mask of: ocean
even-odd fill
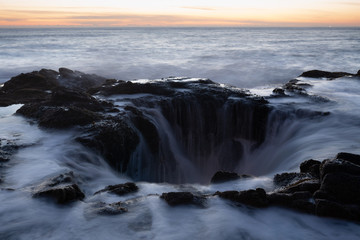
[[[113,102],[121,114],[126,112],[126,106],[139,109],[157,129],[161,148],[165,160],[171,155],[175,163],[174,178],[161,177],[151,182],[152,164],[146,157],[152,155],[144,137],[140,137],[140,143],[134,151],[129,165],[134,171],[120,173],[111,168],[101,155],[88,149],[75,140],[79,135],[79,129],[55,129],[39,127],[35,121],[15,114],[22,104],[0,107],[0,153],[13,144],[20,146],[9,161],[0,163],[0,240],[27,239],[212,239],[360,239],[360,227],[358,223],[332,218],[324,218],[279,207],[259,209],[232,203],[214,196],[208,197],[205,206],[170,206],[158,196],[165,192],[188,191],[209,196],[218,191],[264,188],[268,193],[274,190],[273,176],[278,173],[299,171],[300,163],[311,158],[322,160],[334,157],[339,151],[360,154],[360,81],[358,77],[343,77],[336,79],[297,77],[304,71],[315,69],[356,73],[360,68],[360,28],[97,28],[47,29],[0,29],[0,79],[2,83],[16,75],[44,68],[57,70],[60,66],[87,73],[138,83],[188,82],[209,79],[222,84],[218,86],[236,91],[245,88],[251,93],[268,99],[271,110],[267,119],[263,142],[258,147],[247,138],[231,139],[230,146],[242,146],[241,157],[232,166],[232,170],[240,174],[250,174],[255,177],[216,184],[209,184],[211,174],[216,171],[222,154],[227,155],[227,148],[211,149],[214,137],[200,131],[206,124],[218,121],[221,135],[225,130],[231,133],[233,126],[228,126],[226,104],[210,114],[202,114],[201,105],[190,101],[182,107],[197,115],[179,113],[179,119],[197,123],[189,127],[188,139],[179,139],[179,132],[156,104],[166,102],[167,97],[144,94],[101,96],[94,97]],[[32,194],[44,180],[72,171],[76,177],[86,198],[66,205],[58,205],[46,199],[33,198]],[[306,87],[306,94],[289,93],[289,97],[270,98],[273,89],[295,78]],[[135,181],[140,191],[122,196],[107,193],[94,194],[108,185],[130,182]],[[110,204],[121,201],[126,204],[128,211],[119,215],[109,216],[94,213],[94,206],[99,203]],[[239,126],[245,130],[253,124],[250,118],[244,120],[250,126]],[[199,165],[193,164],[193,157],[205,161]],[[197,132],[208,136],[198,141]],[[235,98],[230,99],[231,104],[239,100]],[[196,149],[202,149],[202,154],[197,154]],[[190,90],[179,88],[185,94]],[[216,120],[207,118],[216,114]]]
[[[0,83],[22,72],[27,72],[44,68],[55,69],[64,67],[88,73],[93,73],[110,78],[129,80],[142,78],[153,79],[171,76],[182,76],[208,78],[214,81],[241,87],[252,87],[270,84],[281,84],[307,70],[318,69],[332,71],[339,71],[356,72],[360,67],[360,28],[94,28],[60,28],[42,29],[0,29]]]

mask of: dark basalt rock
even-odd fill
[[[287,83],[284,86],[283,84],[283,89],[287,91],[303,95],[307,95],[307,93],[305,87],[311,86],[309,85],[298,84],[299,80],[294,79],[292,80],[291,80]]]
[[[251,206],[256,207],[267,207],[269,203],[265,190],[261,188],[257,188],[256,190],[251,189],[251,190],[242,191],[238,192],[239,191],[234,191],[216,192],[215,195],[225,199],[231,200],[231,201]]]
[[[304,179],[296,182],[287,186],[279,192],[288,193],[292,193],[302,191],[307,191],[313,194],[316,191],[320,188],[320,183],[318,179]]]
[[[346,205],[338,203],[337,202],[324,199],[320,199],[316,200],[316,215],[324,217],[329,217],[338,218],[355,221],[360,221],[360,206],[358,205]]]
[[[337,159],[332,159],[330,160],[324,160],[320,166],[320,180],[324,179],[325,175],[329,174],[330,173],[338,173],[342,172],[355,175],[360,175],[360,165],[357,165],[352,163],[348,161]]]
[[[106,110],[106,108],[113,107],[112,104],[111,104],[107,102],[103,102],[96,99],[89,94],[82,91],[76,91],[64,88],[56,88],[52,93],[51,98],[43,104],[45,105],[45,104],[49,106],[76,106],[76,107],[85,109],[91,111],[97,112]]]
[[[354,74],[343,72],[331,72],[316,70],[310,70],[312,71],[308,71],[301,74],[300,77],[320,78],[326,78],[333,79],[342,77],[347,76],[351,76]]]
[[[20,108],[16,113],[24,116],[38,120],[39,125],[43,127],[52,128],[66,128],[76,126],[81,126],[96,122],[101,119],[100,115],[91,111],[73,106],[65,107],[59,107],[43,106],[37,103],[33,104],[27,104]]]
[[[56,72],[51,70],[43,70],[41,71],[36,71],[29,73],[23,74],[23,73],[10,79],[10,80],[4,83],[4,85],[1,90],[6,93],[14,93],[22,89],[27,89],[44,90],[42,91],[50,90],[58,86],[60,86],[59,85],[56,79]]]
[[[330,173],[326,174],[322,181],[320,190],[324,191],[339,202],[343,203],[356,204],[360,204],[360,175],[355,175],[339,172],[337,173]]]
[[[59,204],[65,204],[74,201],[78,200],[82,200],[85,196],[78,186],[78,185],[74,183],[74,176],[72,172],[62,174],[56,177],[46,181],[41,184],[34,189],[33,197],[37,198],[38,197],[44,197],[52,199]]]
[[[59,74],[57,80],[58,84],[69,89],[77,90],[86,91],[92,88],[100,86],[104,83],[105,83],[106,79],[97,75],[93,74],[86,74],[79,71],[75,71],[68,69],[64,68],[60,68],[59,70]]]
[[[139,143],[139,137],[135,131],[124,119],[120,118],[109,118],[109,119],[94,123],[90,126],[86,127],[83,134],[75,139],[79,142],[93,150],[101,154],[109,164],[111,166],[116,170],[120,172],[126,172],[129,161],[131,155],[134,151]]]
[[[105,78],[94,75],[85,74],[77,71],[73,71],[65,68],[60,68],[58,72],[52,70],[44,69],[25,74],[21,74],[12,78],[4,84],[0,91],[0,106],[6,106],[19,103],[32,103],[47,100],[51,95],[52,91],[60,86],[77,91],[86,91],[91,88],[99,86],[105,82]]]
[[[40,126],[51,128],[65,128],[75,126],[83,126],[100,120],[103,117],[97,112],[101,111],[105,111],[109,108],[113,108],[112,104],[104,102],[100,102],[88,94],[83,92],[80,92],[63,88],[55,88],[51,95],[47,100],[35,103],[30,103],[26,104],[19,109],[16,113],[26,117],[38,120]]]
[[[90,204],[90,209],[91,213],[94,213],[100,215],[115,215],[122,214],[128,211],[128,209],[124,207],[122,202],[118,202],[109,204],[102,202],[98,202],[96,203]]]
[[[337,154],[335,158],[338,159],[344,160],[360,166],[360,155],[356,154],[349,153],[343,152],[341,152]]]
[[[13,154],[17,152],[20,147],[24,147],[25,146],[20,146],[14,141],[6,139],[0,139],[0,163],[4,163],[8,162]]]
[[[267,198],[270,206],[279,206],[293,209],[299,211],[311,214],[315,214],[315,204],[311,202],[310,201],[312,195],[310,192],[306,191],[300,191],[302,192],[286,193],[272,193],[267,195]]]
[[[127,82],[123,81],[116,81],[116,83],[114,83],[110,84],[109,82],[100,87],[91,89],[89,93],[95,93],[106,96],[117,94],[137,94],[142,93],[158,95],[163,96],[170,96],[175,94],[176,92],[165,84],[157,83],[135,83],[128,81]]]
[[[160,198],[165,200],[170,206],[185,205],[189,205],[189,204],[201,206],[203,207],[204,205],[205,198],[201,196],[195,196],[193,193],[189,192],[169,192],[167,193],[163,193],[160,197]]]
[[[321,162],[316,160],[310,159],[311,160],[307,160],[301,163],[300,168],[300,172],[303,173],[308,173],[312,175],[313,177],[318,178],[320,177],[320,171],[319,169]]]
[[[241,178],[241,176],[236,173],[233,172],[219,171],[214,174],[214,175],[211,179],[211,183],[220,183],[228,181],[236,180]]]
[[[130,182],[126,182],[128,183],[114,185],[110,185],[105,188],[94,193],[94,195],[104,192],[107,192],[119,195],[120,196],[124,195],[138,191],[138,186],[134,183]]]
[[[135,108],[135,107],[128,106],[124,109],[129,111],[131,121],[140,132],[145,139],[147,144],[149,147],[152,153],[154,154],[158,153],[159,149],[159,144],[160,140],[156,126],[151,122],[151,120],[146,117],[140,110]]]
[[[304,173],[290,172],[291,173],[284,172],[286,173],[276,174],[274,177],[274,182],[277,186],[282,187],[289,185],[302,180],[304,179],[308,179],[310,178],[308,174]]]
[[[285,91],[284,89],[280,88],[274,88],[272,92],[278,96],[286,96]]]

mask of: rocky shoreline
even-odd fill
[[[269,114],[273,110],[266,99],[251,94],[245,90],[222,86],[207,79],[185,79],[169,78],[162,81],[141,83],[109,79],[61,68],[58,72],[46,69],[16,76],[4,84],[0,91],[0,106],[4,107],[14,104],[24,104],[16,113],[36,122],[42,128],[63,129],[76,128],[80,133],[75,140],[103,157],[112,168],[137,180],[142,169],[132,169],[132,155],[138,148],[140,141],[145,141],[147,152],[154,165],[154,169],[161,165],[165,172],[154,172],[150,169],[151,174],[145,179],[152,182],[171,180],[171,176],[161,180],[158,176],[171,175],[176,165],[174,158],[169,152],[166,156],[167,163],[162,157],[168,145],[160,145],[161,133],[157,124],[144,109],[149,108],[160,111],[163,117],[170,123],[190,155],[202,154],[207,158],[206,151],[223,142],[240,136],[253,144],[253,149],[262,144]],[[274,191],[268,192],[260,188],[241,191],[232,191],[216,192],[204,195],[191,192],[169,192],[157,195],[171,206],[190,205],[206,208],[206,201],[210,198],[220,198],[242,206],[261,208],[277,206],[323,217],[331,217],[360,222],[360,155],[342,152],[337,154],[334,158],[321,161],[311,159],[303,162],[300,166],[300,172],[283,173],[274,176]],[[32,187],[31,191],[34,198],[48,198],[59,204],[68,204],[75,201],[86,201],[87,197],[81,189],[81,185],[76,178],[76,173],[68,172],[52,178]],[[220,171],[214,174],[210,184],[215,184],[228,181],[240,181],[254,176],[231,173],[235,159],[242,155],[244,146],[234,141],[228,141],[224,152],[218,152],[230,160],[220,162],[217,167]],[[125,202],[116,202],[108,204],[103,202],[90,203],[91,212],[102,215],[110,215],[126,213],[132,200]],[[288,97],[292,94],[306,95],[307,86],[297,80],[291,80],[282,87],[274,89],[272,98]],[[129,182],[124,184],[112,185],[96,191],[94,195],[105,193],[123,195],[132,194],[140,189],[135,183]],[[21,146],[6,139],[0,139],[0,160],[1,168],[5,168],[11,157]],[[360,77],[360,71],[356,74],[313,70],[303,73],[300,77],[332,79],[342,77]],[[100,96],[135,95],[141,93],[144,97],[128,100],[132,103],[122,108],[115,101]],[[209,121],[204,122],[203,119],[219,119],[217,114],[221,110],[230,122],[219,121],[216,125]],[[303,116],[327,117],[328,112],[306,112]],[[218,126],[228,124],[229,132],[218,131]],[[203,109],[198,119],[194,119],[193,112]],[[196,109],[188,106],[189,101],[198,104]],[[202,165],[201,159],[194,158],[194,164]],[[193,127],[189,125],[190,120],[195,122]],[[194,142],[200,146],[191,146]],[[251,127],[242,128],[243,124]],[[3,178],[0,174],[0,185]]]
[[[124,213],[128,211],[127,206],[132,205],[137,199],[153,196],[157,196],[165,201],[171,206],[176,206],[193,205],[202,208],[206,208],[206,202],[210,199],[216,197],[235,203],[235,206],[243,206],[259,208],[276,207],[282,207],[293,210],[322,217],[330,217],[348,220],[360,223],[360,155],[342,152],[336,155],[333,159],[326,159],[321,162],[316,160],[311,159],[303,162],[300,166],[300,172],[287,172],[275,175],[273,180],[274,184],[274,191],[268,192],[261,188],[252,189],[241,191],[236,190],[212,193],[204,195],[192,192],[165,192],[161,195],[153,194],[132,198],[123,202],[116,202],[108,204],[101,202],[90,202],[88,203],[93,212],[102,215],[114,215]],[[74,201],[86,201],[86,197],[92,197],[84,194],[76,182],[76,177],[72,171],[47,180],[32,188],[32,196],[36,198],[45,198],[50,199],[58,204],[68,204]],[[137,192],[139,188],[136,183],[130,182],[121,184],[111,185],[106,187],[95,192],[93,196],[104,193],[115,194],[119,196],[130,195]],[[234,179],[236,173],[226,172],[222,172],[222,182],[231,181],[242,181],[242,178]]]

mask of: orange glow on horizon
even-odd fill
[[[294,4],[284,0],[255,0],[251,3],[235,3],[232,9],[230,0],[224,0],[224,6],[210,0],[206,1],[196,0],[191,1],[183,0],[185,5],[164,4],[170,2],[163,0],[154,0],[153,3],[159,3],[150,9],[149,1],[143,7],[135,8],[130,4],[118,4],[122,1],[103,0],[105,7],[96,7],[96,1],[89,1],[81,7],[72,6],[66,7],[71,1],[63,0],[61,4],[56,0],[51,2],[37,0],[38,4],[42,2],[41,6],[36,5],[22,6],[18,0],[11,0],[4,4],[4,0],[0,4],[0,27],[39,27],[43,26],[94,27],[116,27],[171,26],[175,27],[186,26],[236,26],[303,27],[353,26],[360,27],[360,3],[352,2],[344,2],[338,0],[338,4],[322,5],[325,0],[312,0],[313,4],[302,8],[299,0],[293,0]],[[190,5],[191,2],[207,3],[210,5]],[[55,8],[54,2],[58,2],[59,6]],[[132,1],[146,3],[141,0]],[[326,5],[328,8],[319,8]],[[109,6],[114,3],[114,8]],[[303,0],[305,5],[307,0]]]

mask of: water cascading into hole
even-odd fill
[[[140,137],[140,142],[130,159],[126,173],[134,179],[158,182],[165,181],[175,183],[196,182],[207,183],[215,172],[221,170],[234,171],[241,161],[245,153],[254,150],[265,140],[268,118],[271,108],[266,105],[242,99],[224,99],[213,97],[200,98],[193,95],[187,95],[179,97],[163,100],[151,106],[145,102],[138,103],[141,111],[131,108],[131,120],[135,126]]]

